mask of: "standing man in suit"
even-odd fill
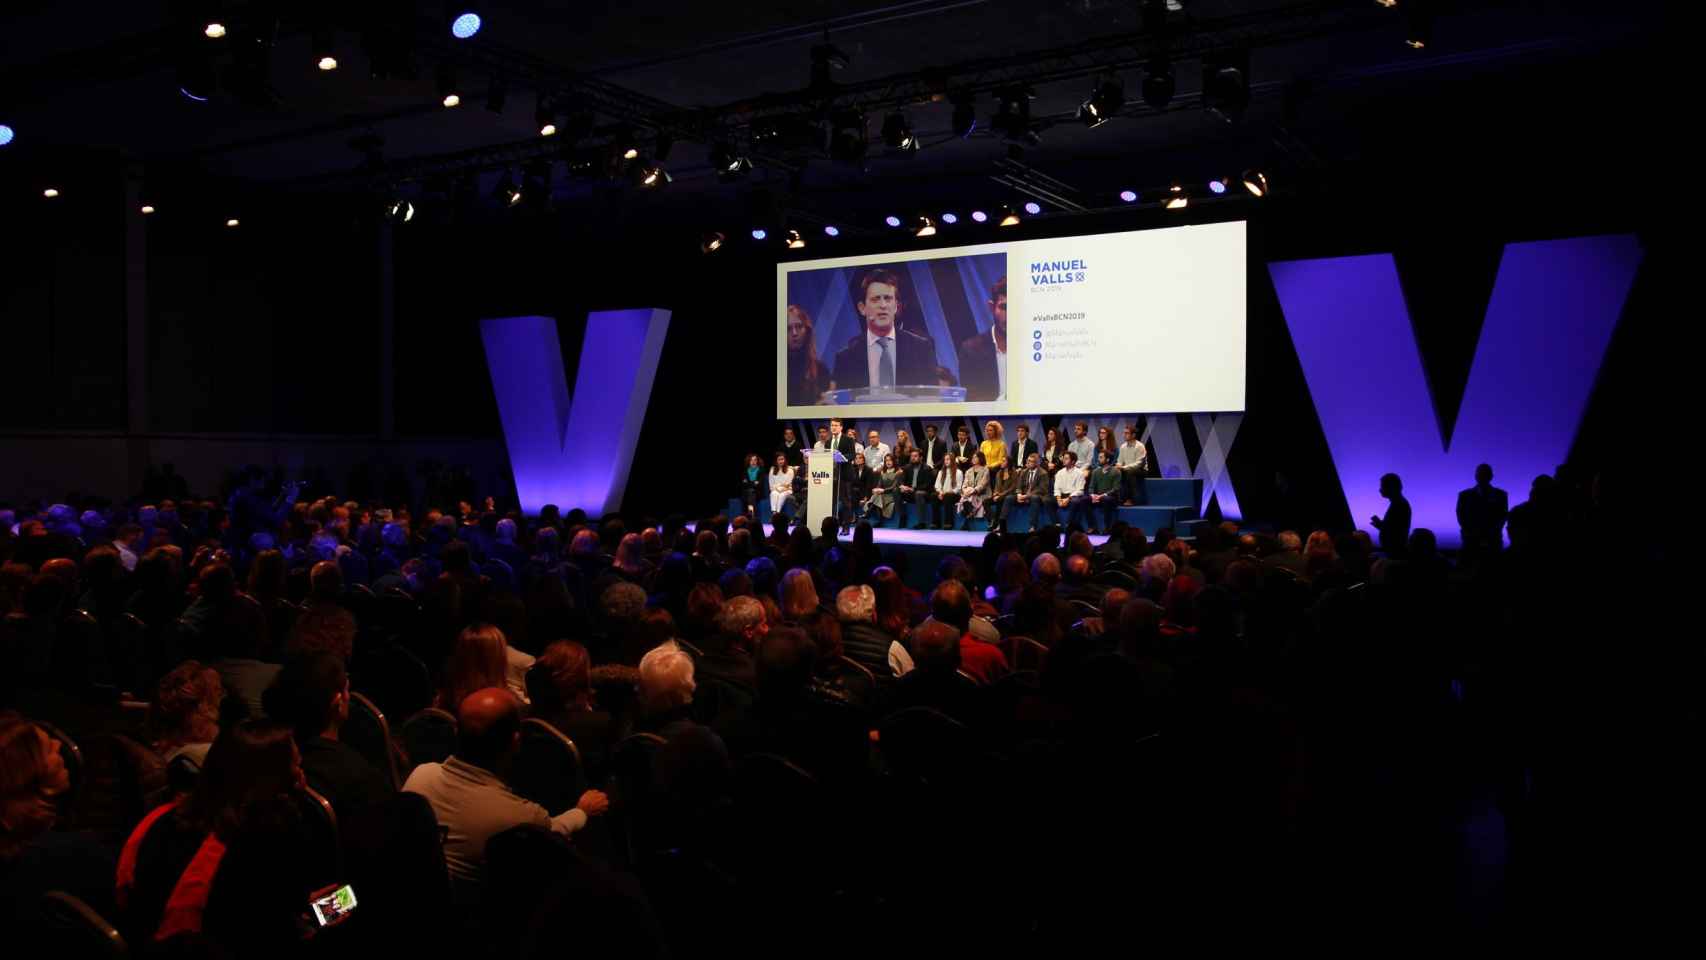
[[[1003,276],[992,288],[988,304],[994,321],[989,331],[963,341],[958,348],[961,385],[966,388],[968,401],[1004,400],[1007,396],[1008,369],[1007,364],[1007,303],[1006,280]]]
[[[935,343],[927,334],[898,326],[904,306],[900,296],[900,279],[893,271],[878,269],[866,273],[861,279],[855,307],[862,319],[862,331],[837,352],[833,368],[833,387],[838,389],[910,385],[933,385],[939,383]]]
[[[829,425],[829,449],[840,453],[845,461],[835,466],[835,480],[837,511],[839,517],[843,507],[851,512],[852,498],[852,488],[849,482],[849,474],[855,458],[862,450],[852,433],[844,428],[843,421],[839,418],[831,418]]]
[[[1017,427],[1017,438],[1013,445],[1009,458],[1009,462],[1016,470],[1021,468],[1023,464],[1027,463],[1029,456],[1040,452],[1036,442],[1030,438],[1028,426],[1020,423]]]
[[[1476,485],[1459,493],[1456,506],[1456,514],[1460,527],[1464,554],[1478,555],[1496,554],[1503,546],[1503,531],[1508,515],[1508,495],[1506,491],[1492,486],[1493,471],[1489,464],[1479,464],[1475,471]]]
[[[915,448],[912,452],[910,462],[901,469],[901,476],[897,492],[897,501],[902,512],[899,518],[900,525],[905,526],[905,511],[909,506],[918,522],[913,525],[913,529],[924,529],[927,506],[935,487],[935,471],[932,464],[926,459],[923,449]],[[929,430],[934,431],[933,425]]]
[[[925,425],[925,438],[918,448],[923,455],[923,462],[933,470],[939,466],[947,451],[947,443],[938,437],[938,426],[933,423]]]
[[[1406,552],[1412,519],[1411,505],[1403,495],[1401,478],[1395,472],[1381,476],[1379,491],[1381,496],[1389,500],[1388,510],[1384,518],[1377,516],[1371,517],[1371,523],[1379,532],[1379,543],[1381,550],[1389,556],[1402,556]]]

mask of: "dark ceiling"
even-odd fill
[[[1194,183],[1256,165],[1277,171],[1276,182],[1316,183],[1394,166],[1414,172],[1554,164],[1559,156],[1612,156],[1605,135],[1645,136],[1646,111],[1623,86],[1656,41],[1660,3],[1402,1],[1391,10],[1371,0],[1184,0],[1159,23],[1135,0],[909,0],[827,0],[739,6],[665,0],[642,4],[482,3],[486,27],[471,41],[453,40],[440,2],[58,3],[13,1],[0,16],[0,120],[17,131],[0,164],[14,184],[64,152],[129,158],[150,177],[208,176],[242,188],[274,191],[421,190],[435,178],[478,172],[482,197],[499,174],[540,157],[574,162],[556,166],[555,205],[634,188],[612,182],[611,147],[632,141],[649,157],[661,132],[673,141],[667,205],[676,211],[746,203],[756,189],[791,209],[842,218],[879,188],[906,203],[928,193],[1016,197],[1039,189],[1068,205],[1105,206],[1121,186],[1149,189],[1176,179]],[[846,107],[862,107],[872,142],[862,162],[835,161],[822,150],[752,140],[778,118],[820,120]],[[1203,108],[1203,59],[1247,51],[1250,105],[1234,123]],[[1016,143],[989,130],[1000,91],[1029,83],[1033,143]],[[1096,78],[1123,79],[1128,102],[1111,123],[1089,130],[1075,116]],[[1178,90],[1164,112],[1145,106],[1138,94],[1146,62],[1168,53]],[[718,182],[707,148],[722,139],[754,157],[758,168],[740,183]],[[567,117],[585,116],[584,137],[539,138],[533,114],[541,93]],[[879,135],[885,116],[903,109],[925,148],[913,155],[885,149]],[[189,100],[178,89],[211,56],[221,84],[208,103]],[[846,66],[811,91],[813,48],[827,42],[846,54]],[[315,70],[315,27],[331,24],[339,70]],[[954,98],[972,101],[980,130],[963,140],[953,134]],[[439,105],[439,73],[450,69],[465,103],[448,111]],[[222,41],[199,35],[213,7],[232,30]],[[508,90],[501,114],[484,104],[493,83]],[[250,64],[263,82],[243,86],[240,62]],[[1428,30],[1422,50],[1403,42],[1416,29]]]

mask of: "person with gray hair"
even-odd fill
[[[1140,589],[1143,597],[1158,603],[1165,594],[1168,583],[1172,580],[1176,572],[1176,566],[1173,560],[1165,554],[1150,554],[1140,563],[1139,572]]]
[[[1278,550],[1263,561],[1271,568],[1284,568],[1300,575],[1305,572],[1305,560],[1303,554],[1303,541],[1299,534],[1292,530],[1283,530],[1276,536]]]
[[[694,663],[690,656],[671,639],[659,645],[641,657],[639,665],[639,689],[642,708],[656,727],[685,717],[687,707],[691,704],[696,686]]]
[[[867,584],[845,587],[836,596],[836,615],[842,626],[843,655],[867,668],[879,677],[901,677],[913,669],[912,658],[899,641],[877,625],[876,594]]]

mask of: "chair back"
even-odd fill
[[[1005,639],[1003,646],[1010,666],[1015,670],[1042,670],[1049,652],[1048,647],[1032,638],[1023,636],[1013,636]]]
[[[1128,591],[1136,591],[1138,587],[1137,580],[1127,572],[1116,567],[1111,567],[1096,575],[1092,580],[1096,583],[1124,589]]]
[[[367,697],[358,691],[350,691],[348,717],[339,733],[339,739],[357,752],[392,782],[394,788],[401,786],[400,770],[385,714]]]
[[[1074,610],[1083,617],[1097,617],[1101,615],[1101,610],[1097,605],[1081,599],[1073,599],[1068,602]]]
[[[1007,614],[996,617],[992,622],[1000,634],[1004,637],[1016,629],[1017,619],[1016,615],[1012,614]]]
[[[653,759],[666,742],[660,735],[642,732],[623,738],[612,748],[609,763],[612,792],[612,824],[621,840],[621,852],[630,866],[638,863],[649,852],[644,836],[645,824],[651,815],[653,802]]]
[[[60,755],[69,776],[70,788],[54,800],[62,821],[71,821],[78,808],[78,803],[85,780],[86,766],[83,752],[76,741],[52,723],[38,720],[34,722],[59,744]]]
[[[840,670],[859,674],[874,687],[877,681],[875,673],[865,665],[843,655],[833,658],[832,662],[835,667]]]
[[[51,891],[42,895],[38,904],[37,919],[41,936],[38,943],[51,944],[53,952],[72,957],[104,958],[108,960],[123,960],[130,955],[126,941],[116,928],[81,899],[61,891]]]
[[[458,733],[458,722],[455,716],[440,708],[427,707],[410,716],[400,725],[399,735],[408,758],[407,766],[410,771],[416,766],[431,762],[443,763],[454,751]]]
[[[395,643],[377,641],[358,645],[350,666],[350,674],[373,703],[389,716],[409,717],[432,704],[435,693],[429,671],[424,662],[407,648]]]
[[[579,750],[570,738],[544,719],[528,718],[522,722],[520,746],[510,771],[511,786],[517,794],[538,804],[554,815],[574,806],[586,787]]]
[[[345,878],[338,818],[329,801],[311,787],[303,786],[297,799],[298,806],[302,813],[306,832],[303,842],[306,848],[302,851],[310,880],[315,888],[340,882]]]

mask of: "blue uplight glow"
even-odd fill
[[[1137,193],[1131,190],[1123,190],[1119,195],[1121,200],[1127,203],[1135,202],[1138,198]]]
[[[885,218],[885,224],[891,227],[899,227],[901,224],[901,219],[894,215],[890,215]]]
[[[751,235],[754,240],[762,241],[767,238],[767,230],[760,228],[751,230]]]
[[[1036,215],[1040,214],[1040,205],[1033,201],[1034,202],[1027,202],[1024,206],[1024,210],[1031,215]]]
[[[482,26],[482,19],[478,14],[471,12],[464,12],[455,18],[452,24],[451,29],[453,36],[459,39],[468,39],[478,33]]]
[[[958,219],[957,215],[951,212],[942,213],[941,219],[944,224],[953,224],[957,223]]]
[[[971,215],[972,219],[978,223],[984,223],[987,219],[987,214],[980,210],[974,210]]]
[[[1211,192],[1218,195],[1224,194],[1227,188],[1227,183],[1223,180],[1218,179],[1209,181],[1208,186]]]
[[[0,124],[0,146],[4,146],[12,142],[15,136],[14,130],[8,125]]]
[[[835,225],[826,225],[824,228],[824,233],[831,237],[835,237],[839,236],[840,231]]]

